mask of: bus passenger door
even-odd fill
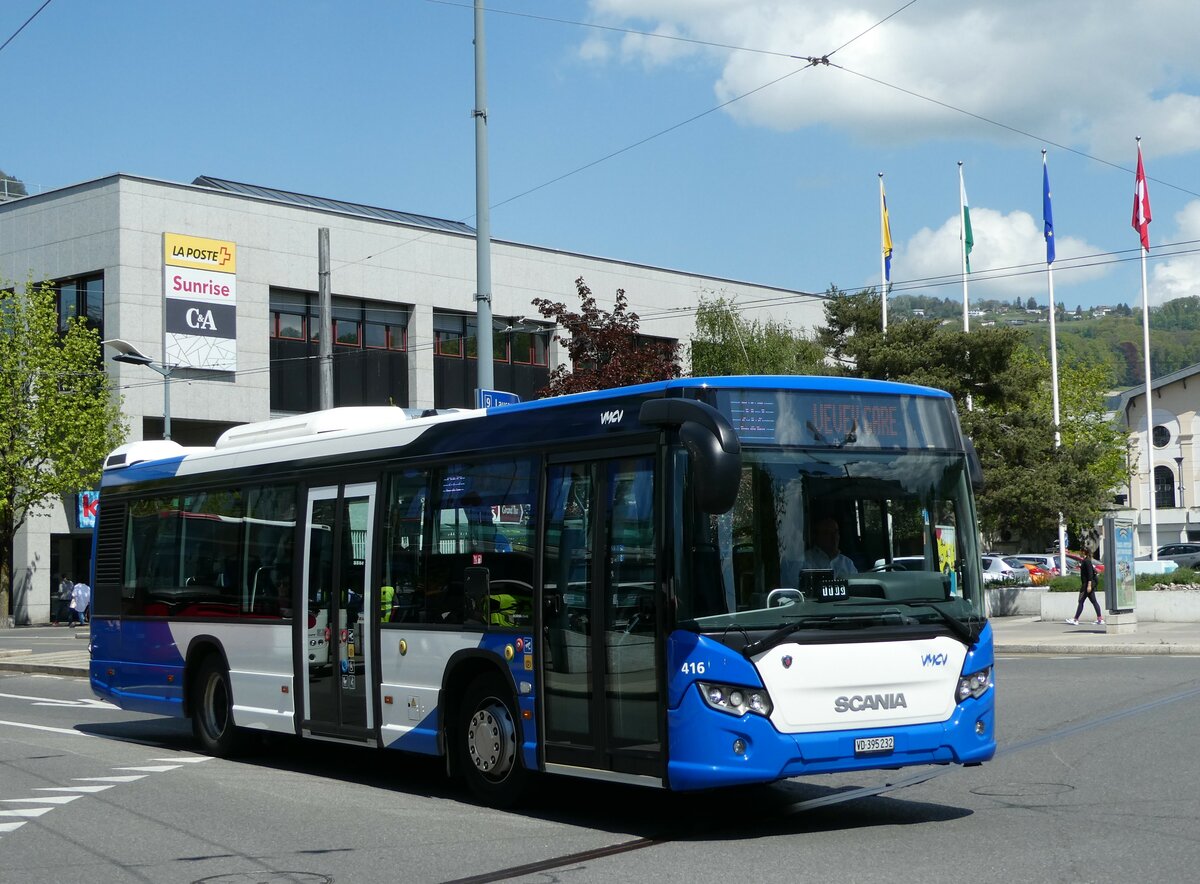
[[[375,487],[373,483],[310,488],[307,505],[302,611],[307,613],[307,630],[297,630],[305,675],[303,734],[370,742],[373,723],[371,703],[370,628],[369,614],[373,601],[371,563]]]
[[[548,769],[632,782],[662,779],[661,660],[663,656],[656,556],[654,456],[646,455],[553,464],[549,467],[543,570],[543,663],[545,756]]]

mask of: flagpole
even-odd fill
[[[891,249],[890,234],[890,226],[887,213],[882,171],[878,173],[880,191],[881,233],[881,293],[882,315],[882,331],[886,336],[887,326],[887,309],[888,281],[887,261]]]
[[[1060,401],[1056,336],[1056,307],[1054,291],[1053,263],[1055,256],[1055,249],[1053,223],[1051,209],[1051,195],[1048,178],[1047,153],[1043,148],[1044,196],[1043,214],[1044,218],[1044,233],[1047,250],[1047,269],[1049,308],[1049,323],[1052,377],[1052,400],[1056,450],[1061,447]],[[1066,577],[1066,534],[1064,517],[1060,511],[1058,524],[1059,562],[1059,574]]]
[[[1151,561],[1157,561],[1158,548],[1154,486],[1153,421],[1152,415],[1150,342],[1146,261],[1149,249],[1148,227],[1152,219],[1139,136],[1137,140],[1137,163],[1132,225],[1139,234],[1141,245],[1142,309],[1144,369],[1144,385],[1146,417],[1147,477],[1147,491],[1151,541]]]
[[[969,333],[968,293],[968,264],[966,235],[967,223],[967,206],[963,173],[963,161],[958,162],[960,182],[960,236],[962,271],[963,301],[963,333]]]

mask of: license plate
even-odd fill
[[[889,752],[894,750],[894,736],[877,737],[855,739],[855,743],[854,748],[855,754],[866,754],[884,752]]]

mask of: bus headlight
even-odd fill
[[[771,714],[772,706],[769,696],[765,689],[715,683],[699,682],[698,686],[704,700],[711,708],[739,717],[748,712],[768,718]]]
[[[956,692],[956,702],[961,702],[970,697],[979,698],[986,692],[991,685],[991,667],[986,667],[973,673],[960,677]]]

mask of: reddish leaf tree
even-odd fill
[[[580,304],[579,312],[568,310],[564,303],[542,298],[534,299],[532,303],[542,316],[555,321],[558,329],[554,339],[566,347],[573,369],[561,363],[550,373],[548,385],[538,395],[558,395],[637,384],[679,377],[681,370],[679,360],[679,343],[672,341],[642,336],[639,332],[639,316],[629,311],[625,290],[617,289],[614,310],[610,313],[600,310],[590,289],[581,276],[575,282]]]

